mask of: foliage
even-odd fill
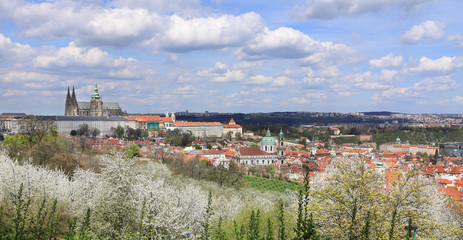
[[[258,190],[270,191],[274,191],[283,193],[284,192],[288,189],[292,191],[298,191],[303,186],[299,183],[295,182],[289,182],[276,179],[270,179],[259,177],[248,176],[244,176],[244,178],[245,182],[249,183],[250,187],[254,188]]]
[[[117,126],[116,130],[114,131],[116,131],[116,135],[118,138],[122,138],[124,135],[125,130],[124,129],[122,126]]]
[[[204,215],[204,219],[201,225],[202,228],[200,234],[200,239],[203,240],[209,240],[211,235],[210,223],[210,219],[213,213],[212,208],[212,194],[213,193],[209,192],[208,200]]]
[[[320,187],[313,191],[313,198],[311,202],[310,209],[313,213],[315,223],[325,226],[320,229],[322,235],[330,238],[355,239],[360,239],[368,236],[372,239],[397,239],[403,236],[404,227],[409,217],[415,219],[422,238],[434,238],[441,239],[447,236],[448,229],[452,224],[438,216],[435,209],[449,216],[451,215],[448,208],[439,198],[437,191],[431,189],[429,183],[419,178],[418,172],[419,166],[409,168],[403,172],[397,171],[391,176],[386,190],[383,176],[368,165],[365,161],[357,159],[334,162],[335,167],[327,171],[328,179],[316,179],[314,184]],[[437,199],[432,201],[429,199]]]
[[[131,144],[125,151],[128,157],[131,158],[137,157],[141,156],[140,149],[140,147],[136,144]]]
[[[22,182],[17,193],[11,197],[11,204],[13,207],[12,211],[6,210],[9,205],[1,205],[0,210],[0,234],[6,239],[49,239],[56,238],[59,223],[60,213],[57,207],[57,202],[56,198],[50,206],[47,205],[47,199],[45,198],[38,204],[30,198],[25,195],[24,190],[24,185]]]
[[[81,124],[77,130],[76,131],[77,135],[80,136],[84,136],[88,137],[90,134],[90,132],[88,124]]]

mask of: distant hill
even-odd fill
[[[361,112],[365,115],[369,115],[384,116],[389,116],[393,114],[398,114],[397,112],[381,111],[377,111],[373,112]]]

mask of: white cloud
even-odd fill
[[[346,88],[353,87],[360,89],[374,90],[387,89],[391,88],[393,83],[401,81],[398,75],[398,71],[394,70],[383,69],[380,74],[376,74],[371,72],[367,72],[358,74],[353,74],[347,75],[342,78],[342,84],[346,85]]]
[[[391,53],[389,53],[389,54],[381,58],[377,59],[373,59],[369,60],[369,65],[374,68],[381,68],[398,67],[402,66],[404,59],[402,56],[395,56]]]
[[[113,0],[111,3],[112,5],[120,7],[125,7],[135,9],[146,9],[152,12],[163,12],[168,13],[175,12],[175,14],[179,14],[189,16],[198,14],[201,9],[200,0],[158,0],[154,1],[150,0]]]
[[[24,45],[19,43],[12,42],[10,38],[6,37],[0,33],[0,62],[16,60],[17,61],[21,61],[30,59],[31,55],[35,54],[35,50],[28,45]]]
[[[453,89],[459,86],[457,83],[448,76],[443,76],[445,77],[426,78],[416,83],[412,86],[408,87],[392,87],[374,95],[373,96],[374,104],[382,103],[387,102],[393,102],[413,99],[415,101],[419,100],[416,98],[421,98],[425,97],[427,93],[435,91],[445,91]]]
[[[298,6],[293,9],[292,15],[299,18],[308,19],[312,18],[319,19],[333,19],[342,16],[353,16],[363,14],[369,12],[374,12],[390,6],[397,6],[401,8],[404,13],[415,12],[419,10],[424,3],[435,1],[433,0],[331,0],[327,1],[311,0],[306,0],[306,6]]]
[[[223,82],[238,81],[242,81],[246,76],[241,69],[235,69],[237,68],[232,69],[226,64],[220,62],[216,62],[214,67],[204,70],[197,72],[196,75],[197,76],[213,82]]]
[[[456,88],[458,86],[459,86],[455,81],[450,78],[450,76],[441,76],[443,77],[430,78],[426,78],[418,82],[413,85],[413,89],[417,90],[430,91],[444,91]]]
[[[174,15],[167,21],[168,29],[164,32],[154,37],[151,41],[156,43],[160,38],[159,45],[161,49],[177,52],[189,51],[197,49],[210,49],[241,46],[240,45],[248,40],[263,29],[262,21],[259,15],[253,12],[249,12],[239,16],[225,15],[214,17],[186,19]]]
[[[412,63],[405,67],[401,72],[405,74],[422,75],[432,75],[436,76],[443,75],[447,75],[452,73],[458,68],[463,67],[463,57],[449,57],[445,56],[438,59],[433,60],[426,57],[421,57],[417,63]]]
[[[108,76],[112,78],[123,78],[138,79],[152,72],[146,70],[139,65],[137,61],[131,58],[126,58],[116,57],[98,48],[84,48],[78,47],[72,42],[66,47],[57,49],[51,48],[35,57],[32,61],[34,67],[51,70],[58,72],[75,72],[96,73],[99,75]]]
[[[244,84],[251,84],[262,85],[275,86],[282,87],[290,85],[294,83],[294,82],[295,81],[290,78],[285,76],[271,77],[266,76],[262,75],[258,74],[260,75],[256,75],[249,78],[249,81],[244,82]]]
[[[457,34],[455,35],[450,36],[446,39],[449,41],[452,41],[457,43],[460,47],[463,47],[463,34]]]
[[[184,52],[203,49],[215,49],[239,46],[264,29],[262,19],[258,14],[251,12],[236,16],[227,14],[202,17],[194,17],[190,15],[172,14],[162,15],[162,9],[158,9],[161,13],[140,6],[147,4],[155,9],[158,4],[168,8],[168,1],[143,1],[139,0],[134,2],[122,1],[116,1],[120,6],[112,8],[102,4],[91,4],[83,2],[65,1],[34,3],[28,3],[14,7],[10,6],[8,10],[12,12],[11,16],[15,22],[21,29],[20,34],[25,37],[42,39],[73,38],[76,43],[81,46],[109,46],[118,48],[131,47],[137,47],[155,52],[161,51],[176,52]],[[193,1],[185,5],[196,5],[198,1]],[[181,0],[174,3],[181,7]]]
[[[418,25],[415,25],[401,36],[401,40],[405,43],[410,44],[414,44],[421,40],[432,41],[436,41],[442,38],[444,34],[445,23],[430,21],[426,21]]]
[[[297,30],[286,27],[281,27],[273,31],[266,28],[251,41],[243,47],[242,51],[247,58],[259,59],[266,58],[300,59],[305,58],[305,60],[317,63],[323,62],[330,58],[337,58],[346,55],[355,55],[355,50],[343,44],[337,44],[330,42],[325,42],[317,41],[305,34]]]
[[[6,74],[2,76],[0,76],[1,81],[4,82],[14,83],[35,82],[40,82],[41,85],[44,86],[44,83],[50,83],[59,80],[59,77],[54,75],[38,73],[36,72],[19,72],[13,71],[15,72],[9,72]]]

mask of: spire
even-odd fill
[[[77,101],[75,91],[75,89],[73,85],[72,93],[72,97],[71,101],[72,99],[72,103],[76,108],[77,106]]]
[[[284,138],[284,135],[281,128],[280,131],[279,135],[280,139]]]
[[[97,84],[95,84],[94,90],[92,96],[91,94],[91,98],[101,98],[100,93],[99,95]]]
[[[70,111],[71,99],[70,93],[69,86],[68,87],[67,94],[65,102],[65,115],[68,116]]]

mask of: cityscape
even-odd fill
[[[462,2],[455,0],[362,1],[356,0],[237,1],[207,0],[91,0],[34,0],[0,1],[0,239],[198,239],[205,240],[438,239],[463,239],[463,55],[463,28],[461,21]]]

